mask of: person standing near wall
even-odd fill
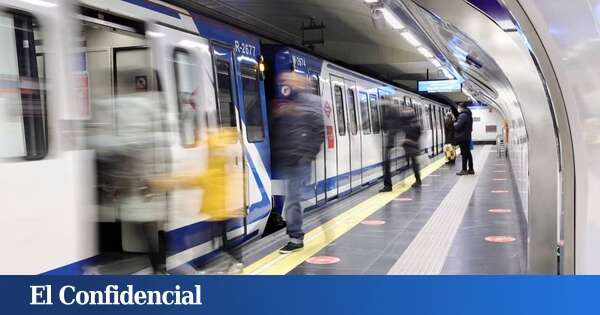
[[[475,174],[473,166],[473,159],[470,146],[471,146],[471,137],[473,122],[471,111],[468,109],[465,103],[459,103],[458,108],[459,114],[457,120],[454,124],[455,136],[456,142],[460,147],[462,158],[462,170],[456,174],[460,176],[465,175],[473,175]]]

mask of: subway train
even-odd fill
[[[380,104],[383,98],[391,99],[396,107],[409,106],[415,108],[423,128],[422,151],[432,157],[442,152],[444,115],[450,107],[350,70],[291,47],[261,44],[260,38],[250,33],[161,1],[126,0],[63,2],[36,1],[0,1],[0,39],[2,43],[0,83],[0,113],[0,174],[3,207],[0,234],[5,252],[11,254],[0,263],[0,274],[84,274],[88,266],[106,264],[147,250],[137,231],[140,227],[126,223],[154,215],[151,207],[167,207],[165,223],[160,229],[165,241],[168,271],[175,272],[184,265],[199,265],[210,259],[221,246],[212,224],[200,211],[201,192],[197,189],[179,189],[155,198],[145,211],[122,213],[117,206],[100,206],[96,187],[96,152],[90,148],[90,141],[100,146],[107,137],[116,137],[134,118],[150,125],[148,156],[158,166],[149,172],[192,172],[206,168],[207,154],[206,145],[195,145],[195,134],[205,138],[207,128],[236,128],[240,137],[227,148],[236,158],[229,167],[245,174],[236,182],[231,183],[247,216],[227,222],[228,235],[244,242],[263,235],[270,214],[281,212],[284,201],[282,181],[271,167],[270,134],[283,131],[269,129],[269,99],[283,93],[285,88],[276,78],[283,72],[292,71],[306,75],[321,99],[326,132],[325,143],[315,162],[310,184],[305,191],[305,207],[315,210],[329,201],[338,200],[379,180],[381,175],[383,133]],[[406,161],[400,149],[393,154],[394,170],[405,167]],[[152,110],[150,114],[137,112],[126,105],[141,101]],[[136,272],[139,270],[116,270],[107,272]],[[104,252],[118,252],[124,255],[105,255]]]

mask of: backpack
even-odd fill
[[[315,159],[322,147],[325,140],[325,129],[319,96],[313,95],[300,94],[291,99],[278,100],[275,105],[276,108],[273,113],[271,123],[271,147],[273,159],[275,164],[283,166],[287,166],[297,164],[302,162],[307,163]]]

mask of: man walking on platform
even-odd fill
[[[384,137],[383,176],[384,187],[379,192],[392,192],[391,156],[391,152],[394,148],[396,144],[396,138],[401,126],[402,122],[397,108],[393,107],[389,98],[385,97],[381,101],[382,119],[382,126],[385,133]]]
[[[454,124],[455,134],[455,139],[460,148],[462,157],[462,170],[456,174],[460,176],[465,175],[473,175],[475,174],[473,166],[473,159],[471,151],[471,137],[473,120],[471,111],[467,108],[466,103],[460,103],[458,107],[459,114],[457,120]]]
[[[409,162],[412,167],[415,178],[415,182],[412,187],[418,187],[422,185],[421,180],[419,164],[417,158],[420,152],[419,147],[419,141],[421,134],[421,127],[417,118],[415,110],[412,108],[407,108],[400,113],[401,120],[401,130],[404,134],[404,138],[402,144],[405,154]]]
[[[307,197],[304,193],[308,185],[312,168],[312,163],[323,146],[325,138],[325,130],[320,98],[309,89],[309,83],[305,76],[293,72],[281,75],[280,80],[283,90],[290,91],[288,95],[280,95],[272,102],[273,106],[271,114],[271,129],[279,131],[273,133],[271,137],[271,152],[274,160],[273,169],[285,182],[285,198],[283,212],[285,218],[287,233],[290,239],[288,244],[279,250],[282,255],[301,250],[304,246],[303,211],[301,203]]]

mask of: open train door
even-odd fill
[[[171,145],[171,172],[175,174],[188,174],[207,171],[210,152],[207,141],[210,136],[225,130],[237,132],[237,137],[227,137],[224,153],[227,157],[225,161],[227,210],[246,213],[246,189],[244,172],[243,145],[240,138],[239,116],[233,100],[231,54],[214,70],[211,54],[211,45],[207,40],[196,35],[162,25],[150,24],[146,33],[151,41],[153,63],[158,71],[163,91],[165,91],[167,117],[174,141]],[[203,199],[199,188],[177,189],[172,193],[169,199],[168,231],[210,218],[209,214],[199,210]],[[221,106],[219,111],[214,88],[215,77],[213,73],[217,73]]]

